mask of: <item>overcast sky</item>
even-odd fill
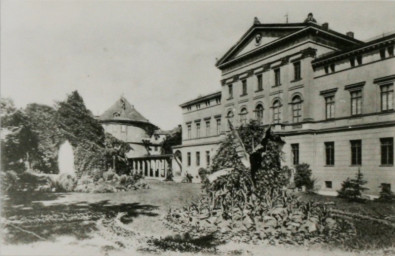
[[[55,101],[63,100],[72,90],[78,90],[83,97],[87,106],[95,115],[100,114],[110,106],[122,95],[153,123],[164,129],[172,128],[181,122],[182,118],[179,104],[203,94],[220,90],[220,72],[215,66],[215,61],[234,44],[251,25],[256,15],[262,23],[285,23],[285,14],[289,15],[289,22],[302,22],[309,12],[313,12],[315,17],[319,23],[328,22],[331,29],[341,32],[354,31],[356,38],[365,40],[383,33],[395,30],[395,2],[263,2],[217,2],[213,1],[199,2],[91,1],[7,1],[1,0],[1,89],[2,97],[11,97],[17,106],[22,107],[29,103],[35,102],[53,106]]]

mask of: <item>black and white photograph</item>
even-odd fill
[[[395,1],[244,1],[52,0],[0,0],[0,107],[1,164],[0,169],[0,256],[7,256],[244,256],[322,256],[395,256],[395,176],[394,153],[395,123]]]

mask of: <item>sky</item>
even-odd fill
[[[55,102],[64,100],[75,89],[83,96],[86,106],[96,115],[101,114],[123,95],[141,113],[153,123],[164,129],[171,129],[182,122],[182,116],[179,104],[202,95],[220,90],[221,73],[215,66],[216,58],[220,58],[252,25],[254,17],[258,17],[261,23],[285,23],[287,14],[289,22],[302,22],[311,11],[318,23],[328,22],[330,28],[342,33],[353,31],[357,39],[364,40],[395,30],[395,1],[355,2],[338,1],[334,2],[258,1],[176,1],[167,2],[151,1],[93,1],[87,0],[73,1],[1,0],[1,96],[12,98],[18,107],[24,107],[31,102],[54,106]]]

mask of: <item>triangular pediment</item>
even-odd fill
[[[330,40],[338,42],[339,48],[344,47],[348,47],[360,43],[360,41],[353,38],[350,38],[337,32],[330,30],[324,30],[321,26],[311,22],[307,23],[296,23],[274,24],[254,24],[241,38],[236,44],[225,53],[225,55],[218,60],[216,66],[220,68],[227,65],[237,59],[241,59],[257,51],[263,52],[267,49],[280,46],[290,40],[294,40],[306,33],[310,33],[320,37],[331,38]]]

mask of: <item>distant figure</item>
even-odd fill
[[[304,22],[305,23],[311,22],[316,23],[318,22],[314,19],[312,12],[311,14],[310,12]]]

